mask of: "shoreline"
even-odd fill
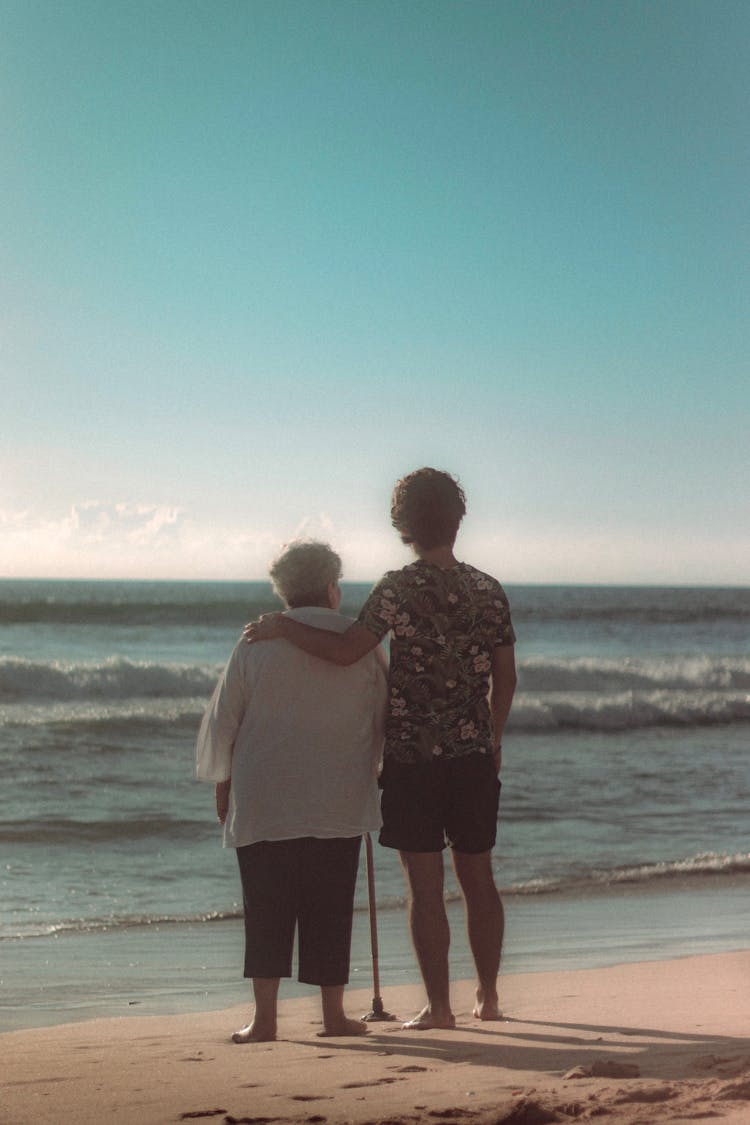
[[[612,967],[510,974],[500,980],[505,1019],[483,1024],[472,1017],[473,984],[463,979],[452,986],[457,1025],[454,1031],[406,1032],[399,1022],[371,1024],[364,1039],[318,1038],[320,1015],[317,994],[282,1000],[277,1042],[240,1046],[231,1043],[228,1035],[248,1017],[247,1004],[216,1012],[111,1018],[2,1033],[3,1066],[1,1120],[20,1125],[65,1121],[158,1125],[184,1120],[322,1123],[390,1121],[391,1125],[436,1121],[529,1125],[606,1115],[611,1125],[666,1120],[681,1122],[711,1115],[723,1125],[740,1125],[750,1114],[750,949],[739,952],[636,962]],[[422,986],[407,984],[389,988],[386,1009],[407,1019],[421,1006]],[[351,989],[346,1008],[353,1015],[370,1008],[370,993]]]
[[[220,1011],[250,997],[250,986],[242,977],[244,930],[241,919],[223,921],[174,923],[9,940],[1,942],[3,971],[0,989],[0,1033],[118,1016],[169,1015]],[[747,946],[747,903],[750,896],[750,881],[744,877],[718,877],[663,887],[621,887],[590,895],[506,896],[506,939],[500,980],[526,973],[591,969],[741,950]],[[387,1008],[392,989],[418,985],[419,979],[404,909],[378,910],[380,988]],[[371,990],[372,964],[367,910],[355,914],[349,989]],[[473,971],[461,902],[447,902],[452,934],[451,978],[470,979]],[[282,981],[281,998],[309,997],[311,989],[292,980]]]

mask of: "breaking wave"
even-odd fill
[[[572,729],[599,731],[622,731],[658,726],[709,725],[750,722],[750,657],[647,657],[628,659],[528,659],[520,664],[518,689],[508,730],[532,732]],[[193,725],[198,722],[219,675],[221,665],[179,665],[139,662],[114,657],[98,664],[35,661],[8,657],[0,659],[0,719],[11,725],[79,725],[90,730],[93,726]]]
[[[220,670],[220,666],[162,664],[134,661],[113,657],[100,664],[46,662],[7,657],[0,659],[0,700],[32,702],[36,700],[108,700],[170,698],[210,696]]]
[[[592,891],[627,885],[648,885],[671,880],[685,880],[716,876],[750,875],[750,853],[740,853],[732,855],[706,853],[683,859],[589,871],[578,877],[564,877],[560,879],[535,879],[504,888],[505,893],[527,895]]]

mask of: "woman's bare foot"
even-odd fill
[[[484,1021],[500,1020],[504,1017],[499,1007],[497,992],[485,994],[481,988],[476,989],[476,1002],[472,1013],[475,1018]]]
[[[402,1025],[403,1030],[412,1030],[455,1029],[455,1018],[453,1014],[450,1010],[444,1013],[439,1014],[431,1010],[430,1005],[427,1005],[417,1016]]]
[[[349,1018],[344,1015],[328,1021],[325,1025],[323,1031],[316,1033],[320,1037],[360,1036],[369,1034],[369,1029],[362,1021]]]
[[[234,1043],[241,1044],[260,1042],[267,1042],[276,1040],[276,1028],[269,1025],[266,1027],[259,1025],[257,1021],[253,1021],[253,1023],[245,1026],[234,1033],[231,1038]]]

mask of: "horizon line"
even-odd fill
[[[506,579],[501,583],[505,587],[549,588],[650,589],[695,589],[750,590],[750,583],[742,583],[719,581],[627,581],[623,580],[617,581],[559,581],[545,580],[519,581]],[[0,575],[0,583],[18,582],[73,583],[142,583],[168,585],[240,585],[263,584],[271,586],[270,578],[170,578],[69,576],[65,577]],[[341,585],[374,585],[383,574],[371,578],[357,579],[341,579]]]

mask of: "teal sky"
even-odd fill
[[[370,579],[407,558],[389,524],[389,496],[396,477],[427,463],[459,475],[470,502],[458,553],[509,582],[747,583],[750,573],[750,379],[750,7],[744,0],[589,2],[364,0],[139,2],[0,0],[0,181],[2,440],[0,447],[0,576],[256,578],[281,543],[299,533],[326,537],[341,551],[349,579]]]

